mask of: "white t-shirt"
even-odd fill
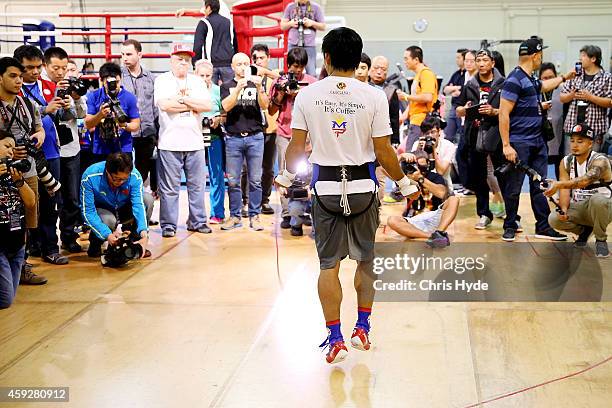
[[[201,129],[201,115],[193,112],[169,113],[159,109],[159,122],[160,126],[158,147],[160,150],[177,151],[194,151],[204,149],[203,139]],[[159,108],[159,101],[163,99],[180,95],[201,99],[210,99],[209,94],[202,79],[192,74],[187,74],[186,79],[180,80],[174,76],[172,72],[167,72],[158,76],[155,81],[154,88],[154,97],[156,106]]]
[[[295,100],[291,128],[308,131],[312,146],[309,162],[323,166],[356,165],[376,161],[372,138],[390,136],[391,132],[388,103],[385,92],[353,78],[330,76],[301,89]],[[349,182],[348,193],[371,192],[375,187],[374,182],[368,179]],[[315,184],[319,195],[340,194],[340,183],[326,181]]]
[[[438,145],[436,149],[438,157],[441,161],[445,161],[449,163],[449,166],[446,172],[442,175],[446,181],[448,185],[452,192],[453,187],[451,175],[451,166],[456,153],[456,147],[453,143],[446,139],[445,139],[443,134],[440,134],[438,141]],[[417,140],[412,147],[412,151],[416,151],[418,148],[419,141]]]

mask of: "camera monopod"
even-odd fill
[[[556,212],[560,214],[561,215],[566,215],[566,214],[563,210],[559,204],[553,197],[549,197],[549,201],[554,204],[554,205],[556,208]]]

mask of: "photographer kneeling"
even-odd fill
[[[151,195],[143,192],[143,184],[141,175],[133,166],[131,155],[124,153],[113,153],[108,156],[107,161],[94,164],[87,169],[83,175],[81,183],[81,210],[86,224],[92,228],[89,239],[90,245],[87,252],[90,257],[100,257],[102,244],[106,240],[110,246],[116,245],[122,235],[121,231],[116,230],[118,224],[122,224],[125,231],[129,230],[132,236],[138,239],[134,243],[141,244],[143,251],[143,257],[150,257],[150,251],[146,250],[148,239],[148,222],[151,216],[154,201]]]
[[[587,125],[577,124],[572,130],[570,137],[570,144],[571,154],[564,157],[560,165],[560,180],[552,183],[544,193],[546,197],[551,197],[559,190],[559,211],[550,213],[548,221],[555,230],[568,231],[578,235],[575,245],[583,248],[592,232],[596,237],[595,252],[597,257],[609,257],[606,229],[612,221],[612,172],[610,160],[605,154],[592,152],[595,133]]]
[[[9,308],[15,297],[25,256],[25,206],[30,211],[35,211],[36,207],[35,194],[25,182],[21,172],[17,170],[24,165],[29,168],[30,163],[25,160],[13,160],[13,150],[15,146],[15,141],[8,132],[0,130],[0,309]]]
[[[427,238],[426,244],[433,248],[442,248],[450,245],[450,241],[446,230],[456,217],[460,202],[459,197],[451,195],[445,179],[440,175],[430,170],[428,154],[423,151],[415,151],[412,155],[415,159],[414,164],[408,163],[404,167],[408,177],[420,184],[422,196],[432,195],[431,199],[434,210],[421,213],[412,217],[390,216],[387,223],[389,227],[398,233],[408,238]]]

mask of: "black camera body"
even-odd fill
[[[16,147],[25,147],[26,153],[34,159],[36,169],[39,180],[45,187],[49,195],[52,196],[61,188],[61,183],[53,177],[53,176],[48,170],[48,163],[42,150],[37,148],[33,140],[26,137],[16,142]],[[26,171],[26,172],[30,170],[31,166]]]
[[[304,47],[305,45],[304,31],[305,27],[304,23],[304,19],[303,17],[299,17],[295,20],[297,20],[298,26],[297,31],[298,29],[298,44],[296,44],[300,47]]]
[[[496,177],[503,176],[507,174],[511,171],[515,169],[520,171],[526,174],[533,180],[537,181],[542,182],[542,179],[538,172],[520,160],[517,160],[515,163],[511,162],[507,162],[494,170],[494,174]]]
[[[414,164],[406,161],[401,161],[400,164],[403,173],[407,175],[412,174],[418,171],[418,167]]]
[[[425,144],[423,149],[426,153],[431,154],[433,154],[435,147],[436,143],[436,139],[434,137],[430,136],[425,136],[427,137],[420,137],[419,140],[425,142]]]
[[[201,122],[202,128],[202,132],[204,147],[210,147],[212,139],[211,132],[212,119],[207,117],[204,117]]]
[[[141,258],[144,252],[143,247],[139,244],[133,241],[129,235],[120,237],[115,245],[109,245],[101,256],[101,262],[103,267],[119,267],[126,264],[132,260]]]
[[[295,74],[291,72],[281,73],[281,75],[275,86],[277,90],[285,92],[294,92],[298,90],[300,86],[300,84]]]
[[[10,173],[10,169],[14,169],[22,173],[24,173],[28,172],[31,168],[31,163],[26,159],[15,160],[7,158],[3,158],[1,159],[0,160],[0,164],[5,164],[7,168],[7,169]]]
[[[72,77],[69,77],[64,79],[69,82],[68,88],[64,89],[58,89],[57,96],[63,99],[74,92],[83,97],[87,92],[87,87],[81,79]]]
[[[308,189],[305,187],[291,185],[287,190],[287,192],[286,197],[291,200],[303,201],[307,201],[308,199]]]

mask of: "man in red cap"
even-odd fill
[[[547,197],[551,197],[559,190],[559,204],[561,212],[554,212],[549,215],[549,224],[557,230],[568,231],[578,235],[575,245],[579,247],[585,247],[590,234],[594,234],[596,239],[595,246],[596,257],[609,257],[606,231],[607,227],[612,221],[612,171],[610,161],[605,154],[593,152],[593,140],[596,134],[590,127],[584,124],[579,124],[574,126],[570,135],[570,144],[571,154],[566,156],[560,164],[559,181],[553,182],[544,193]]]
[[[202,80],[189,72],[192,65],[192,58],[195,54],[187,44],[173,44],[171,56],[171,71],[160,75],[155,79],[154,94],[155,103],[159,110],[159,122],[160,126],[158,146],[159,152],[159,165],[160,219],[163,237],[174,237],[176,233],[178,214],[178,205],[181,177],[181,171],[185,171],[189,205],[188,230],[203,233],[212,233],[207,224],[204,195],[205,177],[205,156],[200,113],[211,110],[211,101],[210,96]]]

